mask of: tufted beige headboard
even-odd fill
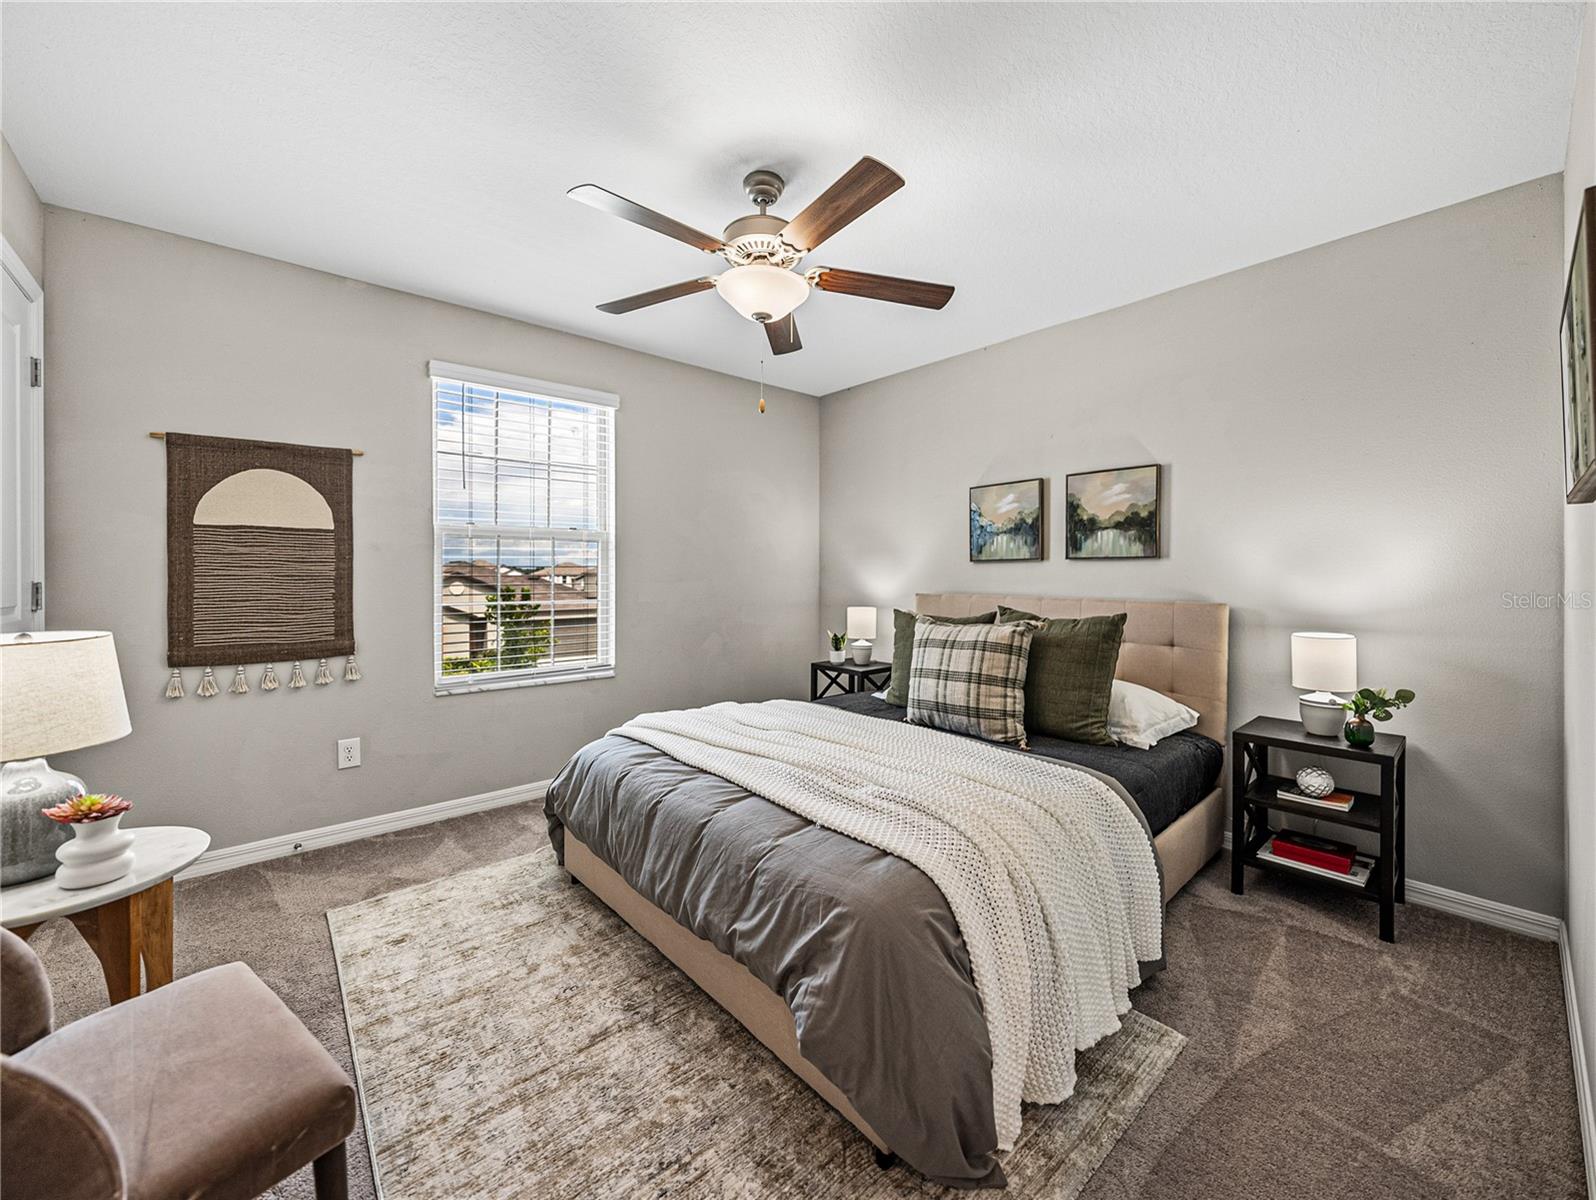
[[[917,594],[916,611],[930,615],[965,616],[992,610],[1000,604],[1050,617],[1076,617],[1128,613],[1125,632],[1116,676],[1166,694],[1200,713],[1196,730],[1226,745],[1228,734],[1228,605],[1218,603],[1174,602],[963,593]]]

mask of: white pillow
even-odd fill
[[[1142,749],[1150,749],[1164,738],[1195,726],[1199,718],[1197,712],[1150,688],[1116,679],[1112,683],[1111,699],[1106,724],[1108,733],[1116,742]]]

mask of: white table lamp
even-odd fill
[[[56,870],[55,848],[72,837],[72,829],[43,817],[40,810],[86,793],[83,780],[50,767],[43,756],[106,743],[129,734],[131,727],[111,633],[96,631],[22,633],[0,636],[0,764],[0,883],[7,885],[41,877]]]
[[[1299,713],[1306,732],[1318,736],[1335,736],[1340,733],[1345,717],[1342,697],[1336,693],[1356,691],[1357,669],[1356,638],[1350,634],[1325,632],[1299,632],[1291,634],[1292,687],[1308,690],[1310,694],[1299,698]]]
[[[877,634],[877,609],[872,606],[849,606],[847,610],[847,636],[853,640],[850,648],[855,664],[863,666],[871,661],[873,650],[872,644]]]

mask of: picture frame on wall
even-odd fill
[[[1596,502],[1596,358],[1593,354],[1593,306],[1596,302],[1596,199],[1596,187],[1586,188],[1576,231],[1562,313],[1560,347],[1562,362],[1566,503]]]
[[[1071,559],[1140,559],[1161,557],[1161,467],[1157,463],[1071,474],[1066,476],[1065,523],[1066,558]]]
[[[1044,481],[1040,477],[971,487],[969,491],[969,550],[971,562],[1036,561],[1043,559],[1045,544]]]

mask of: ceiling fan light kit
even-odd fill
[[[943,308],[955,290],[951,286],[829,268],[814,268],[800,274],[796,268],[808,253],[904,185],[903,179],[879,161],[866,156],[789,222],[765,210],[778,201],[785,187],[781,176],[767,169],[752,170],[744,179],[744,191],[760,211],[731,221],[721,240],[590,183],[569,190],[571,198],[726,259],[731,268],[719,275],[690,280],[599,305],[599,310],[616,315],[714,288],[742,317],[764,325],[772,351],[779,355],[802,349],[793,314],[814,289],[933,309]]]
[[[715,278],[716,291],[743,317],[761,324],[786,317],[807,299],[810,293],[810,286],[804,278],[790,270],[762,263],[751,263],[732,268]]]

